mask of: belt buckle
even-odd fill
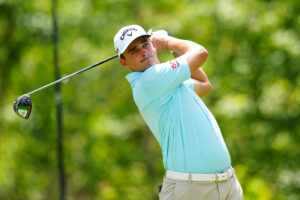
[[[217,173],[215,176],[215,181],[218,182],[219,182],[219,177]]]
[[[233,177],[234,171],[226,171],[222,173],[216,173],[215,176],[215,181],[218,182],[219,182],[223,181],[228,180],[232,175]]]
[[[224,173],[216,174],[216,182],[219,182],[227,180],[229,176],[229,172],[222,172]]]

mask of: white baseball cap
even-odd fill
[[[151,36],[150,34],[146,33],[146,32],[141,26],[137,25],[130,25],[122,28],[118,31],[114,37],[114,47],[119,57],[126,49],[131,43],[133,41],[137,38],[143,36]]]

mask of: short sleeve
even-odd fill
[[[184,85],[194,91],[194,82],[192,78],[189,79],[183,82]]]
[[[157,96],[163,94],[168,94],[172,92],[172,91],[186,80],[190,78],[191,74],[189,66],[187,61],[185,57],[181,55],[181,57],[175,59],[171,61],[153,66],[147,69],[143,74],[141,78],[141,83],[145,93],[150,96],[149,98]]]

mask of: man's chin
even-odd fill
[[[152,64],[148,64],[150,65],[146,65],[136,70],[133,71],[143,72],[152,66]]]
[[[152,58],[148,58],[150,59],[146,60],[146,65],[148,68],[154,65],[155,65],[155,63],[153,59]]]
[[[142,66],[137,70],[136,71],[142,72],[146,70],[152,66],[156,64],[155,63],[152,59],[146,59],[148,60],[144,61],[143,66]]]
[[[152,63],[154,62],[150,62],[146,64],[148,65],[145,66],[145,69],[147,69],[156,64]]]

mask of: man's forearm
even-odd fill
[[[173,52],[177,57],[182,55],[188,52],[188,51],[205,50],[205,48],[199,44],[196,43],[188,40],[184,40],[168,36],[164,44],[163,51],[173,51]]]
[[[201,98],[210,92],[212,87],[209,80],[208,79],[203,69],[200,68],[196,70],[191,75],[194,82],[194,89],[195,93],[197,93]]]
[[[185,56],[186,59],[189,65],[190,69],[192,73],[200,67],[206,60],[208,56],[208,51],[202,46],[194,42],[188,40],[184,40],[169,36],[164,35],[162,34],[153,32],[151,38],[152,36],[152,43],[153,41],[157,51],[157,52],[164,51],[172,51],[174,52],[176,56]]]
[[[202,46],[201,45],[191,41],[178,39],[172,37],[168,37],[166,40],[166,49],[169,50],[173,51],[176,56],[180,56],[184,55],[186,58],[188,62],[190,69],[192,73],[195,71],[205,62],[208,55],[208,51]]]
[[[200,68],[198,68],[198,69],[194,71],[191,75],[191,78],[202,82],[207,82],[208,80],[208,79],[204,71]],[[178,53],[177,53],[173,51],[172,53],[175,59],[176,58],[180,56]]]
[[[192,78],[201,82],[207,82],[209,81],[204,71],[202,70],[204,69],[199,68],[198,69],[194,71],[191,75]]]

